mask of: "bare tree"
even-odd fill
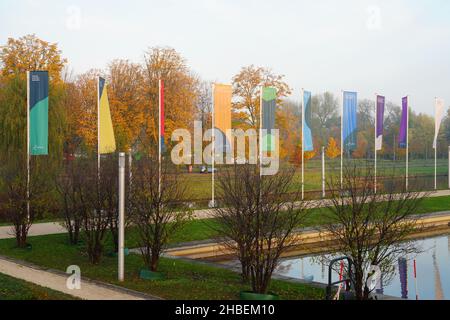
[[[167,163],[162,164],[161,177],[159,174],[159,164],[157,159],[153,158],[141,158],[134,166],[133,192],[130,198],[132,214],[133,220],[138,230],[141,252],[146,266],[152,271],[157,271],[160,257],[166,247],[171,236],[177,231],[189,220],[191,213],[183,204],[179,204],[178,200],[184,198],[186,191],[186,184],[182,183],[178,174],[171,174]]]
[[[284,196],[290,188],[294,173],[293,169],[287,169],[273,176],[261,176],[258,166],[247,165],[239,166],[235,165],[234,170],[227,170],[218,177],[218,196],[222,199],[221,208],[216,208],[214,214],[219,223],[217,229],[220,235],[220,239],[235,255],[241,263],[243,280],[249,279],[254,293],[266,294],[268,290],[273,272],[278,265],[281,254],[291,246],[299,244],[295,236],[295,229],[302,224],[306,207],[303,202],[295,203],[286,203]]]
[[[373,185],[374,180],[371,168],[358,168],[354,165],[348,165],[344,167],[343,183],[342,188],[340,182],[330,181],[331,199],[331,206],[325,209],[322,217],[324,224],[319,230],[328,232],[333,239],[333,244],[336,248],[338,254],[345,255],[351,258],[354,263],[354,282],[356,298],[360,300],[368,299],[371,293],[367,283],[371,275],[368,271],[371,266],[378,266],[383,274],[387,274],[392,271],[392,265],[400,257],[417,252],[417,248],[408,240],[410,236],[419,231],[421,227],[417,223],[416,213],[427,193],[410,192],[403,189],[398,192],[395,183],[383,188],[375,195]]]

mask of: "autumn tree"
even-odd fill
[[[340,149],[337,144],[336,140],[332,137],[330,137],[328,143],[326,150],[326,154],[328,158],[333,159],[334,159],[339,156],[340,156],[341,152]]]
[[[330,92],[325,92],[325,93],[316,95],[312,97],[312,118],[313,130],[317,133],[321,140],[321,144],[324,145],[329,138],[333,133],[332,131],[334,127],[339,126],[339,103],[337,98]]]
[[[288,84],[284,81],[284,75],[279,75],[275,74],[269,69],[252,65],[245,67],[243,67],[239,73],[233,77],[233,94],[237,101],[233,103],[233,108],[236,113],[236,117],[242,121],[241,126],[244,128],[248,127],[257,128],[259,125],[260,103],[260,93],[261,87],[266,86],[275,87],[277,90],[277,95],[278,99],[277,104],[280,105],[283,99],[291,94],[291,89]]]

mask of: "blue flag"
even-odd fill
[[[303,145],[304,151],[314,151],[313,138],[312,140],[311,120],[312,116],[311,105],[311,92],[307,91],[304,91],[303,96],[303,121],[302,125],[303,131]]]
[[[357,146],[357,92],[344,92],[343,97],[343,133],[343,140],[344,150],[350,151],[350,152],[355,150]]]

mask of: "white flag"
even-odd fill
[[[435,135],[433,144],[433,148],[436,149],[437,145],[437,140],[442,120],[444,116],[444,100],[439,98],[436,98],[435,105]]]

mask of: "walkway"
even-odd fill
[[[81,280],[81,290],[69,290],[66,285],[68,276],[61,272],[44,270],[31,265],[26,265],[0,256],[0,273],[38,285],[44,287],[70,295],[85,300],[156,300],[157,298],[138,293],[133,291],[111,285],[84,279]]]
[[[49,223],[39,223],[32,225],[29,232],[29,236],[34,236],[56,234],[66,233],[66,229],[58,223],[51,222]],[[203,210],[198,210],[194,211],[194,219],[205,219],[213,217],[213,211],[210,209],[205,209]],[[14,235],[10,226],[4,226],[0,228],[0,240],[3,239],[14,238]],[[429,196],[430,198],[450,196],[450,190],[442,190],[434,193]],[[325,200],[314,200],[309,203],[315,207],[322,207],[327,204],[329,205],[329,201]]]

